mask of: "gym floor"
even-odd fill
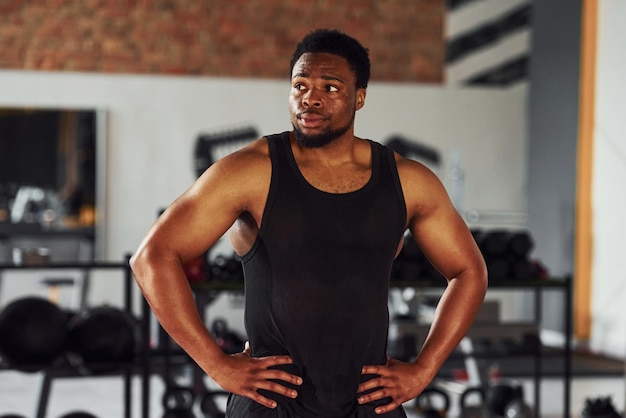
[[[122,396],[123,392],[123,380],[118,377],[83,377],[81,378],[60,378],[53,381],[46,418],[58,418],[71,411],[88,411],[99,418],[123,418]],[[41,373],[23,373],[5,370],[0,372],[0,414],[17,413],[29,418],[34,418],[39,399],[39,391],[43,379]],[[572,417],[579,417],[586,399],[610,396],[618,412],[624,411],[626,386],[624,376],[577,377],[572,381],[571,404]],[[541,394],[542,418],[563,418],[563,384],[559,379],[547,378],[541,382]],[[163,414],[160,398],[163,388],[162,380],[154,378],[151,384],[151,417],[160,418]],[[133,417],[140,417],[140,382],[137,378],[133,383]],[[524,385],[527,401],[532,404],[533,382],[527,381]],[[452,398],[452,405],[447,417],[459,417],[459,410],[456,400]],[[418,418],[416,414],[407,407],[408,418]],[[198,410],[195,416],[203,417]]]

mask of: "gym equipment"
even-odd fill
[[[392,268],[392,280],[398,280],[403,281],[407,280],[428,279],[436,279],[441,277],[441,274],[436,270],[425,256],[410,234],[404,236],[403,246],[400,252],[394,261]]]
[[[493,415],[502,417],[505,416],[507,406],[517,399],[519,395],[518,387],[506,382],[500,382],[492,385],[487,388],[485,396],[485,404],[489,413]]]
[[[58,357],[62,354],[65,344],[67,335],[66,322],[66,315],[59,307],[45,299],[37,297],[25,297],[8,304],[0,314],[0,356],[12,367],[23,372],[36,372],[48,366]]]
[[[386,140],[386,145],[404,157],[407,158],[419,161],[423,161],[438,167],[441,163],[441,158],[440,153],[437,149],[417,142],[399,135],[393,135]]]
[[[194,162],[196,174],[198,177],[217,160],[241,148],[259,137],[257,130],[251,126],[245,126],[240,128],[235,128],[221,132],[217,132],[199,135],[196,141],[194,152]]]
[[[416,399],[416,412],[420,418],[441,418],[446,417],[450,407],[450,396],[444,391],[435,387],[427,387]]]
[[[600,397],[592,399],[588,397],[585,401],[585,405],[581,415],[582,418],[622,418],[623,416],[618,413],[613,405],[611,397],[607,396],[608,397]]]
[[[245,345],[245,341],[236,333],[230,330],[226,320],[218,318],[211,323],[211,334],[220,348],[227,354],[233,354],[243,352]]]
[[[506,255],[518,257],[527,257],[534,244],[530,234],[526,231],[511,231],[498,229],[496,230],[486,231],[482,234],[475,236],[478,240],[479,245],[486,256],[499,256]]]
[[[162,397],[162,404],[165,411],[163,418],[196,418],[192,410],[193,408],[195,396],[194,392],[191,388],[179,386],[171,386],[166,389]]]
[[[68,324],[68,334],[67,351],[78,358],[78,364],[87,370],[96,373],[112,371],[131,362],[134,358],[137,345],[137,325],[132,317],[121,309],[109,306],[101,306],[88,309],[72,317]]]
[[[534,242],[529,232],[524,230],[513,230],[497,229],[485,231],[474,229],[472,234],[484,257],[486,262],[490,277],[494,279],[526,279],[539,277],[539,271],[529,259],[529,254],[534,246]]]
[[[73,412],[70,412],[61,416],[61,417],[58,418],[97,418],[96,416],[90,413],[81,411],[77,411]]]
[[[228,397],[230,393],[223,391],[210,391],[205,393],[200,402],[200,409],[204,416],[204,418],[224,418],[225,414],[218,406],[215,401],[215,397]]]
[[[243,272],[243,267],[239,257],[234,253],[230,256],[218,255],[214,258],[210,268],[210,279],[220,281],[232,281],[243,282],[244,277]]]
[[[460,418],[490,418],[484,406],[485,393],[482,387],[469,387],[462,392],[460,396],[459,400],[461,411]],[[475,394],[479,396],[480,402],[479,404],[468,404],[468,398]]]
[[[504,417],[509,418],[534,418],[534,414],[532,410],[529,405],[525,403],[524,399],[524,395],[522,386],[516,386],[514,390],[513,400],[506,405]]]

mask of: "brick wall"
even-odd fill
[[[442,83],[445,54],[444,39],[444,0],[138,0],[0,0],[0,69],[79,71],[117,73],[168,74],[236,77],[281,78],[288,77],[288,64],[295,44],[304,34],[317,27],[337,28],[358,38],[370,50],[373,80]]]

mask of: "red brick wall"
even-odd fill
[[[303,35],[317,27],[337,28],[358,38],[370,51],[372,63],[372,80],[438,83],[443,80],[445,0],[135,0],[0,0],[0,69],[81,71],[116,73],[168,74],[268,78],[288,78],[288,65],[294,46]]]

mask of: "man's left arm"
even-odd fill
[[[434,174],[413,165],[409,170],[416,172],[420,185],[413,184],[409,181],[403,181],[409,221],[409,228],[414,238],[432,264],[447,279],[447,285],[437,306],[431,328],[414,362],[406,363],[390,358],[385,366],[365,365],[362,372],[379,376],[360,385],[358,389],[359,393],[377,388],[377,390],[358,398],[359,404],[389,397],[393,401],[375,409],[378,414],[385,413],[418,396],[434,378],[442,365],[459,343],[471,325],[478,310],[484,299],[487,287],[487,273],[484,260],[469,229],[450,201],[444,188]]]

